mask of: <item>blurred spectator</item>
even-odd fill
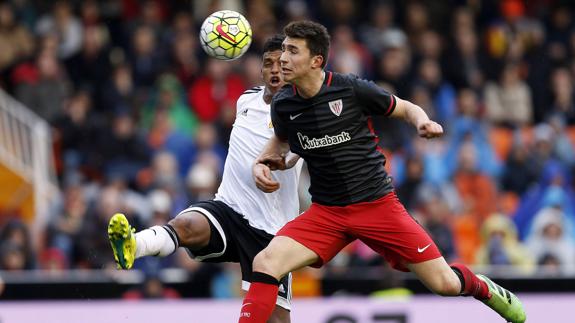
[[[52,121],[64,108],[64,104],[70,93],[70,84],[64,70],[55,56],[50,51],[42,51],[36,59],[36,64],[29,72],[29,77],[21,80],[21,82],[16,84],[16,98],[41,117],[48,121]],[[18,75],[18,70],[14,72]]]
[[[396,190],[398,197],[408,210],[413,210],[416,205],[416,194],[420,188],[424,183],[423,175],[424,167],[421,157],[414,155],[408,156],[405,161],[405,178],[400,185],[396,186]]]
[[[145,140],[141,135],[134,122],[133,118],[126,111],[120,111],[114,118],[112,122],[112,129],[99,137],[96,150],[100,156],[94,157],[100,159],[96,162],[103,166],[104,174],[112,177],[117,176],[121,176],[131,181],[135,180],[137,175],[140,170],[147,166],[150,160],[150,152]]]
[[[101,100],[102,103],[100,107],[100,111],[109,115],[111,114],[121,107],[126,107],[131,108],[136,102],[136,90],[132,75],[132,70],[129,64],[120,64],[114,67],[110,80],[103,85],[103,92]]]
[[[177,34],[172,44],[172,57],[175,69],[174,68],[175,73],[179,80],[185,88],[190,87],[198,75],[200,68],[197,56],[196,50],[198,46],[198,41],[194,34],[190,32],[182,32]]]
[[[481,117],[480,105],[476,93],[467,88],[459,91],[457,101],[457,105],[459,114],[454,121],[450,128],[449,148],[446,157],[446,164],[451,174],[457,167],[458,155],[462,145],[469,142],[475,148],[475,157],[477,160],[474,166],[478,172],[490,175],[498,175],[500,168],[500,164],[496,157],[488,137],[489,133],[488,129],[488,125]]]
[[[434,115],[434,120],[445,126],[444,129],[449,129],[451,123],[455,119],[456,111],[456,93],[453,87],[443,79],[442,72],[438,61],[432,58],[425,58],[420,63],[418,69],[418,83],[429,91],[431,97],[433,110],[431,114]]]
[[[52,12],[41,17],[36,24],[36,29],[39,35],[43,35],[50,34],[58,36],[58,58],[66,59],[77,53],[81,49],[83,28],[78,18],[73,15],[73,10],[70,2],[64,0],[60,0],[53,3]]]
[[[151,104],[143,109],[141,117],[141,122],[142,128],[149,131],[156,114],[165,113],[173,129],[178,132],[190,137],[195,133],[197,126],[197,119],[184,100],[181,84],[175,76],[171,74],[164,74],[157,80],[157,91],[152,97]]]
[[[573,232],[571,232],[572,226],[566,224],[567,220],[561,210],[556,208],[549,207],[541,210],[534,217],[530,235],[526,238],[526,245],[537,263],[546,266],[550,265],[550,258],[556,259],[559,273],[569,274],[575,272],[575,244]]]
[[[565,135],[569,131],[565,123],[564,119],[557,115],[552,115],[548,120],[548,124],[552,130],[552,134],[553,152],[552,150],[553,157],[557,158],[560,162],[564,163],[567,167],[571,167],[575,165],[575,142],[572,142],[570,137]]]
[[[500,179],[501,186],[504,191],[510,191],[515,193],[520,196],[533,184],[537,181],[538,171],[534,165],[533,165],[529,150],[525,143],[519,141],[512,146],[504,166]]]
[[[186,171],[181,171],[176,157],[168,151],[160,151],[153,157],[152,166],[152,180],[151,187],[162,189],[170,195],[173,210],[179,211],[188,207],[190,203],[189,198],[185,189],[185,177]]]
[[[214,198],[219,183],[217,174],[211,165],[204,162],[198,162],[191,167],[186,180],[190,198],[192,203],[212,199]]]
[[[322,15],[323,20],[322,22],[329,30],[333,29],[336,25],[352,25],[356,24],[360,13],[359,7],[355,1],[351,0],[327,1],[323,0],[325,1],[321,1],[322,9],[324,15]]]
[[[13,8],[9,2],[3,2],[0,6],[0,72],[4,72],[8,68],[12,67],[16,63],[31,56],[34,48],[34,41],[33,37],[26,27],[19,23],[15,15]]]
[[[236,101],[243,92],[245,88],[242,78],[238,75],[232,72],[230,64],[216,59],[208,59],[206,63],[205,74],[198,78],[188,90],[188,101],[199,120],[203,122],[208,122],[223,121],[227,128],[232,124],[235,114]]]
[[[85,88],[92,92],[95,98],[100,99],[103,87],[108,79],[111,72],[111,68],[107,50],[106,51],[107,36],[102,29],[93,26],[84,28],[83,37],[82,50],[65,61],[66,68],[71,80],[76,88]],[[95,103],[99,105],[100,101]]]
[[[531,123],[533,110],[532,105],[530,88],[521,79],[518,64],[509,63],[504,66],[498,83],[492,82],[488,82],[485,87],[486,115],[489,120],[496,124],[502,124],[514,127],[521,127]]]
[[[418,44],[420,35],[422,35],[424,31],[429,29],[430,25],[429,16],[429,12],[426,6],[426,2],[418,1],[413,1],[407,3],[405,10],[405,28],[404,28],[408,35],[411,45]]]
[[[526,248],[518,241],[516,228],[511,220],[506,216],[499,214],[492,214],[486,219],[481,228],[482,245],[477,253],[477,264],[482,265],[511,266],[523,272],[530,272],[533,268],[535,263],[532,256]]]
[[[492,178],[478,171],[477,164],[478,160],[476,150],[470,141],[460,147],[458,159],[458,167],[453,177],[454,184],[461,198],[465,208],[464,212],[470,214],[479,219],[484,219],[496,210],[497,203],[496,202],[497,193],[496,186]]]
[[[445,67],[448,80],[457,88],[463,88],[468,87],[477,91],[481,89],[484,83],[486,76],[484,71],[489,65],[484,55],[479,49],[478,36],[474,30],[466,29],[458,29],[454,31],[455,44],[448,53]]]
[[[29,229],[24,223],[15,218],[8,221],[3,227],[0,232],[0,268],[4,270],[22,270],[35,269],[36,264],[35,255],[32,246]]]
[[[575,125],[575,88],[573,84],[573,77],[566,68],[558,68],[552,71],[551,78],[552,91],[553,97],[551,106],[547,111],[547,116],[554,114],[561,117],[568,125]]]
[[[362,40],[373,55],[378,55],[386,47],[386,40],[394,34],[401,33],[401,30],[394,25],[395,7],[391,1],[376,1],[370,11],[370,19],[368,24],[361,26],[359,34]]]
[[[135,85],[144,89],[148,89],[153,86],[157,76],[159,75],[162,70],[164,64],[161,53],[157,46],[158,42],[157,36],[152,28],[146,25],[142,25],[136,29],[132,35],[131,42],[132,46],[129,55],[129,60],[132,65],[132,72]]]
[[[192,162],[197,162],[201,160],[201,158],[209,158],[208,162],[215,171],[220,175],[223,171],[224,162],[227,154],[227,149],[220,143],[219,136],[217,129],[213,124],[207,123],[202,123],[198,129],[198,131],[194,141],[194,150],[195,150]]]
[[[92,215],[89,211],[88,202],[84,192],[84,188],[80,185],[69,185],[64,192],[64,202],[61,209],[51,221],[48,227],[47,233],[47,243],[49,247],[54,247],[55,251],[43,253],[43,266],[50,267],[57,264],[52,262],[62,262],[65,266],[74,265],[82,261],[81,249],[80,244],[86,223],[86,219]],[[60,256],[56,254],[56,250],[60,252]],[[62,257],[61,261],[58,257]]]
[[[54,130],[54,139],[57,144],[59,155],[57,161],[65,181],[68,176],[73,176],[80,171],[91,172],[95,166],[92,159],[93,155],[99,153],[92,150],[92,145],[103,128],[102,120],[93,114],[90,94],[82,91],[75,94],[69,101],[66,106],[64,111],[57,115],[53,122]]]
[[[246,2],[246,17],[249,22],[252,29],[253,37],[251,48],[251,50],[259,55],[266,40],[278,32],[276,16],[273,14],[271,1],[263,0],[254,0]],[[234,3],[233,6],[241,6],[243,1],[231,0],[220,0],[213,2],[215,4],[219,2],[220,6],[217,10],[226,9],[231,8],[223,5]]]
[[[378,75],[376,75],[378,81],[382,81],[391,85],[395,90],[393,94],[404,97],[408,95],[409,87],[409,83],[408,74],[411,62],[410,59],[410,49],[408,45],[406,36],[402,31],[398,30],[391,33],[386,33],[386,37],[383,41],[384,48],[378,62]]]
[[[250,88],[261,85],[263,82],[261,74],[261,70],[262,64],[261,58],[259,54],[249,53],[245,55],[243,67],[244,80],[247,88]]]
[[[561,209],[564,213],[568,222],[567,223],[573,227],[567,232],[575,232],[575,192],[570,184],[571,175],[561,164],[555,161],[549,161],[545,166],[537,184],[532,187],[523,195],[519,206],[513,218],[518,228],[520,238],[523,240],[530,232],[535,214],[544,207],[555,207]]]
[[[364,46],[355,40],[352,29],[349,26],[341,25],[336,27],[332,33],[330,52],[330,65],[335,72],[344,73],[349,73],[364,77],[370,77],[369,72],[373,69],[371,55]]]

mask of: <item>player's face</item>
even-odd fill
[[[266,52],[263,54],[262,71],[262,76],[266,87],[270,89],[274,93],[285,84],[281,74],[280,57],[282,53],[279,49],[275,51]]]
[[[281,65],[281,71],[285,82],[292,82],[302,76],[310,72],[314,63],[314,58],[310,52],[305,39],[286,37],[282,45],[282,54],[280,59]]]

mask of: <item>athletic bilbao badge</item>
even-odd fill
[[[341,113],[343,108],[343,104],[341,99],[333,101],[331,101],[329,103],[330,110],[337,116],[340,116]]]

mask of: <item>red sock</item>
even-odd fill
[[[241,310],[239,321],[239,323],[265,323],[271,315],[273,311],[277,297],[279,282],[273,277],[269,275],[257,272],[252,273],[252,281],[249,290],[244,299]]]
[[[484,281],[480,279],[466,266],[462,264],[451,264],[450,266],[458,276],[460,278],[462,286],[461,295],[466,296],[472,296],[480,300],[484,300],[490,298],[489,290],[487,285]]]

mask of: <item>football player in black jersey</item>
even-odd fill
[[[289,23],[284,29],[283,53],[280,59],[284,80],[290,84],[283,87],[272,99],[272,118],[275,134],[265,147],[253,168],[256,185],[265,192],[272,192],[280,187],[271,176],[271,170],[285,169],[284,157],[290,149],[307,161],[311,179],[312,206],[304,213],[284,226],[268,246],[255,257],[253,267],[252,284],[242,307],[239,322],[265,322],[272,310],[279,280],[287,273],[307,265],[318,267],[327,262],[351,241],[359,239],[379,253],[396,269],[413,272],[434,293],[444,296],[472,296],[482,301],[511,323],[522,323],[527,319],[522,305],[515,295],[492,282],[487,277],[473,274],[463,263],[448,265],[427,233],[407,212],[394,193],[390,178],[384,169],[385,157],[378,151],[377,138],[371,130],[371,116],[380,115],[402,119],[416,127],[420,137],[429,138],[440,137],[444,131],[439,124],[429,119],[423,109],[410,102],[396,97],[370,82],[352,76],[325,71],[329,47],[329,36],[324,26],[309,20]]]

